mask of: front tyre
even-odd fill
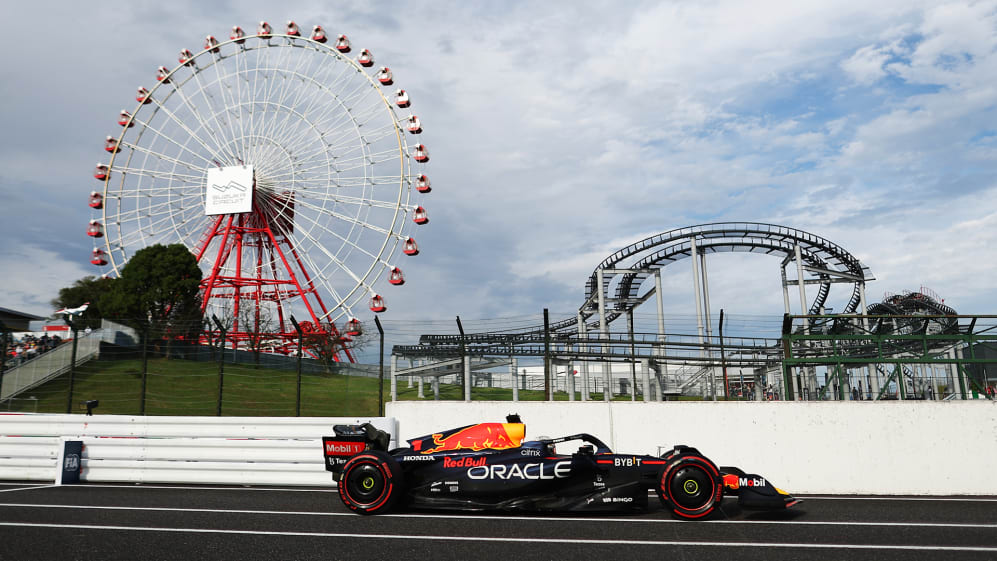
[[[658,477],[657,492],[663,504],[677,516],[686,519],[702,519],[710,515],[719,504],[722,497],[721,477],[719,471],[713,463],[707,459],[699,456],[680,456],[665,466]]]
[[[355,456],[349,460],[343,468],[338,485],[339,496],[344,504],[352,510],[361,514],[383,513],[389,511],[402,491],[402,471],[396,460],[384,451],[370,450]]]

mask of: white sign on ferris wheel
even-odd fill
[[[213,215],[243,213],[251,212],[253,200],[253,166],[241,165],[240,166],[210,167],[207,172],[205,199],[205,215]]]

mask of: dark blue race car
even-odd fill
[[[705,519],[715,512],[725,495],[735,496],[743,509],[784,510],[801,502],[762,477],[733,467],[719,467],[692,447],[679,445],[659,457],[614,453],[599,439],[586,433],[525,441],[525,426],[516,415],[509,416],[506,423],[480,423],[408,440],[407,447],[388,450],[389,435],[370,425],[336,425],[335,436],[323,437],[326,466],[338,483],[339,496],[346,506],[361,514],[385,513],[398,506],[435,509],[585,512],[640,512],[648,509],[648,490],[655,490],[664,507],[683,519]],[[572,454],[557,454],[556,445],[577,440],[580,447]]]

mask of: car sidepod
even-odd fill
[[[527,446],[498,452],[456,453],[434,456],[431,461],[425,456],[408,453],[397,456],[405,474],[408,505],[418,508],[478,510],[549,511],[571,512],[578,511],[625,512],[647,509],[647,484],[642,479],[642,469],[633,465],[633,457],[628,457],[631,469],[616,467],[613,462],[625,463],[611,455],[578,454],[557,456],[546,449]]]

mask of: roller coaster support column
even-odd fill
[[[694,291],[697,319],[697,329],[700,348],[700,357],[705,357],[705,346],[701,296],[699,274],[699,261],[695,235],[690,238],[690,252],[693,274]],[[702,392],[705,398],[706,393]]]
[[[397,370],[397,355],[392,354],[391,358],[390,367],[390,393],[392,402],[397,401],[397,378],[396,374]]]
[[[642,374],[643,396],[643,401],[647,402],[651,401],[651,390],[649,360],[647,359],[641,359],[640,361]]]
[[[464,401],[468,402],[471,401],[471,391],[472,381],[470,361],[470,356],[465,355],[463,358],[463,377],[464,397]]]
[[[659,342],[664,343],[666,339],[665,331],[664,314],[663,297],[661,277],[661,273],[660,268],[655,271],[654,277],[655,287],[655,294],[657,302],[657,316],[658,338]],[[657,354],[662,357],[665,353],[663,347],[659,347]]]
[[[571,392],[570,396],[571,400],[575,400],[574,393],[578,387],[579,378],[576,376],[581,372],[583,361],[577,360],[568,364],[571,385]],[[573,345],[569,344],[565,348],[574,351],[576,358],[581,351],[582,344],[578,343]],[[579,399],[582,399],[581,395],[583,390],[579,392]]]
[[[654,394],[654,401],[665,401],[665,377],[668,373],[668,367],[664,366],[664,364],[659,362],[654,369],[654,388],[658,392]]]
[[[860,300],[860,313],[862,317],[862,326],[864,333],[869,334],[869,324],[867,314],[867,308],[865,290],[865,283],[863,282],[858,284]],[[867,365],[859,369],[865,374],[866,382],[868,389],[872,395],[878,395],[878,388],[873,393],[871,384],[873,369]]]
[[[581,364],[582,379],[581,400],[587,402],[590,398],[589,390],[590,386],[588,361],[582,361]],[[582,317],[581,313],[577,313],[577,323],[579,339],[584,340],[587,336],[587,327]],[[580,349],[581,352],[588,352],[589,349],[587,345],[582,345]]]
[[[599,320],[600,324],[599,339],[605,339],[608,335],[608,329],[606,319],[603,270],[599,269],[597,276],[597,293]],[[611,365],[603,358],[601,362],[603,375],[604,387],[603,396],[605,401],[612,401]],[[605,354],[607,351],[606,345],[602,345],[601,352]]]
[[[637,384],[636,375],[636,366],[635,349],[634,336],[633,313],[633,309],[631,308],[627,310],[628,335],[630,340],[630,358],[631,380],[631,401],[636,401],[636,388]]]
[[[712,342],[712,324],[708,283],[708,275],[705,257],[705,253],[701,253],[699,257],[702,277],[703,291],[704,314],[706,334],[706,340]],[[712,364],[714,353],[710,349],[709,354],[711,360],[709,368],[709,388],[711,400],[717,401],[716,376],[716,369]]]
[[[519,385],[517,377],[518,362],[514,355],[510,355],[510,369],[509,369],[512,388],[513,399],[514,403],[519,401]]]
[[[958,380],[958,364],[950,364],[946,366],[948,370],[947,377],[947,381],[949,384],[949,390],[953,395],[957,394],[959,385]],[[957,358],[955,348],[951,348],[946,354],[947,357],[954,360]]]
[[[805,286],[805,279],[800,245],[798,243],[794,245],[794,252],[797,269],[797,274],[799,294],[800,300],[801,314],[808,314]],[[804,381],[804,385],[810,389],[810,393],[812,396],[813,389],[810,382],[810,368],[804,367],[800,369]],[[809,318],[804,319],[803,329],[805,334],[809,334],[810,322]]]
[[[544,383],[545,401],[553,401],[553,394],[554,390],[552,382],[556,375],[556,369],[552,367],[550,341],[549,310],[545,307],[543,311],[544,325]]]

